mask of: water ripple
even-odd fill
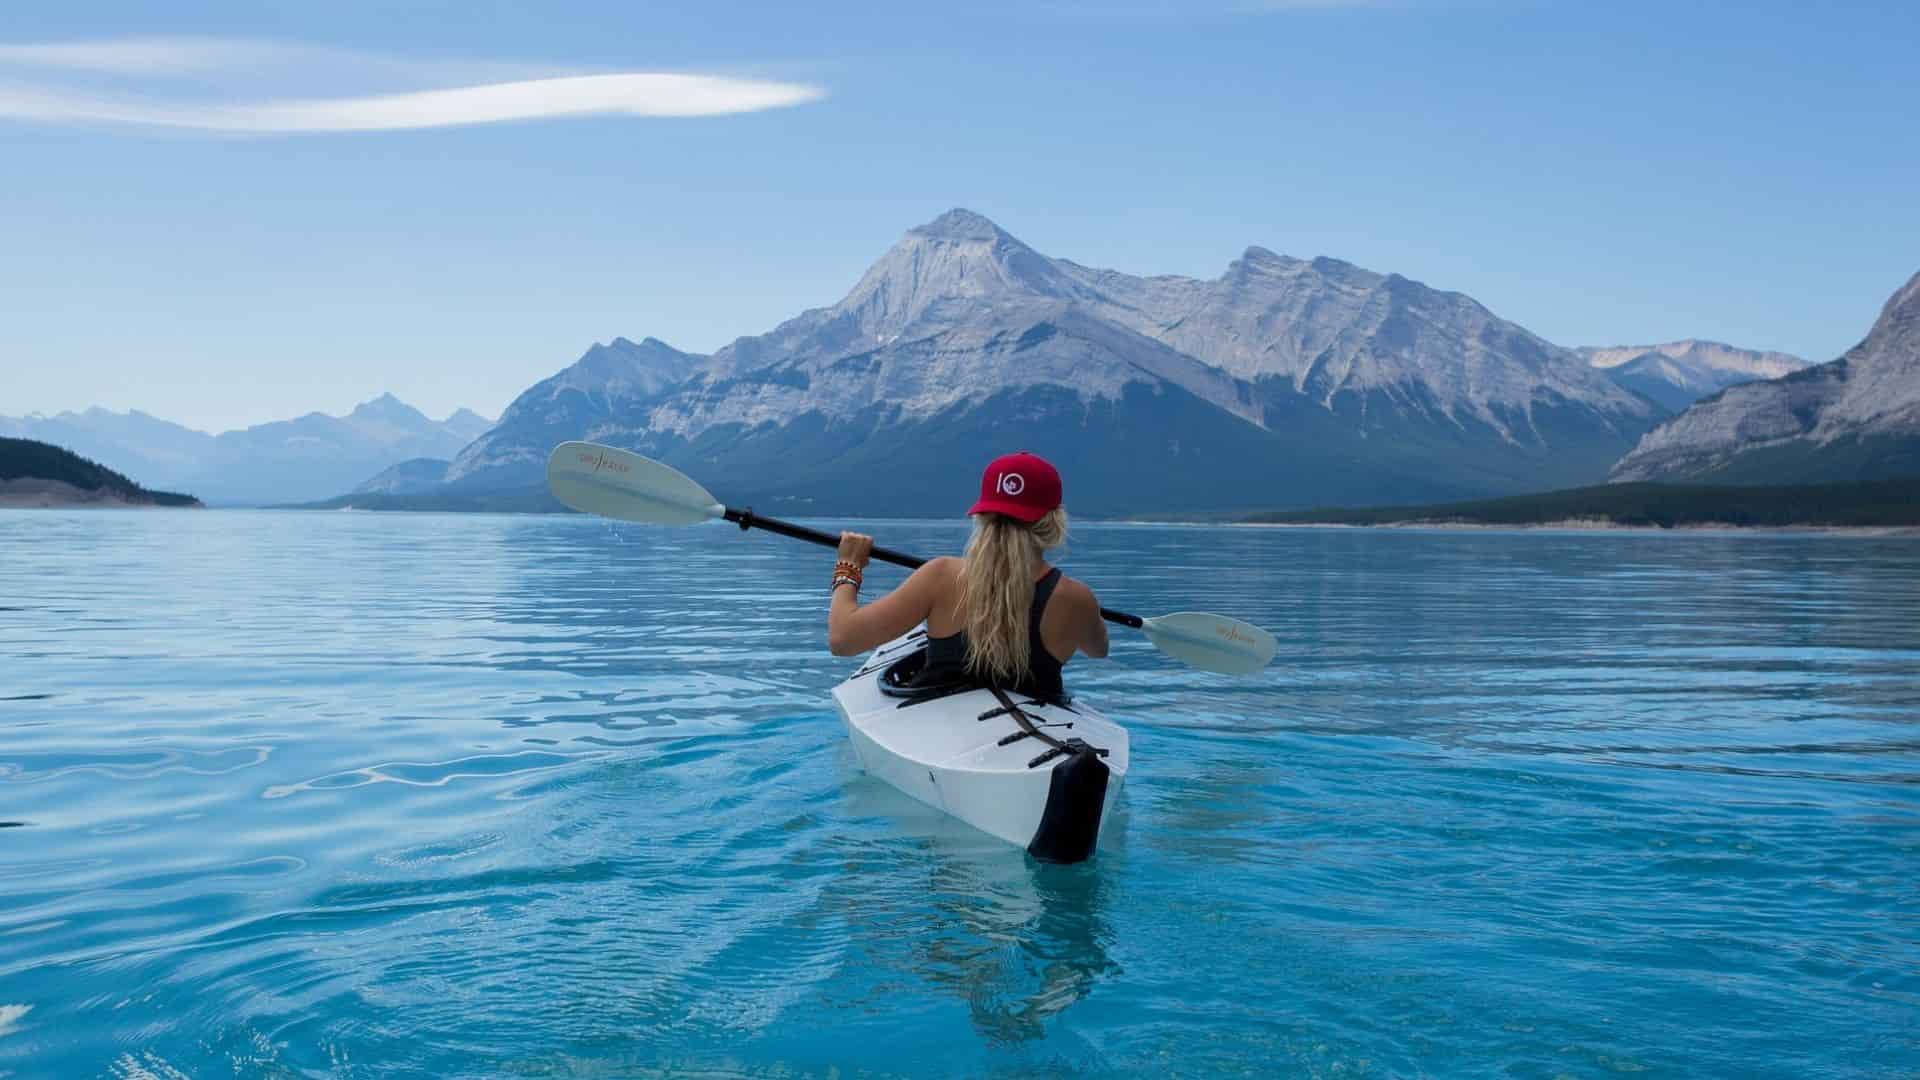
[[[1273,628],[1282,654],[1260,678],[1231,679],[1183,670],[1134,637],[1115,637],[1116,663],[1070,668],[1075,691],[1130,723],[1136,762],[1094,863],[1046,868],[858,774],[825,692],[847,667],[824,653],[822,554],[736,531],[657,531],[568,517],[0,513],[0,826],[0,890],[0,1074],[150,1077],[245,1075],[1534,1075],[1884,1076],[1920,1071],[1920,893],[1920,548],[1905,540],[1811,537],[1420,533],[1097,526],[1078,529],[1070,565],[1126,610],[1222,609]],[[950,551],[964,535],[955,524],[884,523],[891,545]]]
[[[346,770],[291,784],[268,787],[260,795],[267,799],[280,799],[306,791],[335,790],[384,783],[392,783],[420,787],[441,787],[458,780],[522,775],[557,768],[598,755],[592,753],[560,754],[547,751],[528,750],[496,755],[477,755],[440,762],[395,762]]]

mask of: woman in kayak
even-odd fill
[[[995,459],[982,476],[980,497],[969,511],[975,526],[964,557],[938,557],[916,570],[895,590],[867,605],[859,604],[858,593],[873,544],[870,535],[843,532],[834,573],[828,624],[829,647],[837,657],[861,654],[898,637],[924,622],[928,633],[928,657],[920,682],[933,683],[971,677],[1044,700],[1065,698],[1060,669],[1077,651],[1095,659],[1108,655],[1108,639],[1098,600],[1085,584],[1064,576],[1046,561],[1045,552],[1065,542],[1068,516],[1061,504],[1062,483],[1051,463],[1023,451]]]

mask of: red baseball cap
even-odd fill
[[[980,498],[967,513],[972,514],[992,512],[1029,524],[1036,522],[1062,504],[1062,483],[1058,472],[1050,463],[1034,454],[1023,451],[999,457],[989,464],[982,476]]]

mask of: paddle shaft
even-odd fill
[[[738,525],[743,531],[755,528],[831,548],[838,548],[840,541],[839,536],[777,519],[756,514],[749,508],[744,509],[724,507],[723,519]],[[926,563],[926,559],[876,546],[870,552],[871,559],[915,570]],[[1137,616],[1104,608],[1099,609],[1103,618],[1110,622],[1136,629],[1143,627],[1144,620]]]

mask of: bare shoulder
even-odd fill
[[[1065,599],[1071,606],[1089,611],[1097,611],[1099,607],[1098,600],[1090,587],[1077,579],[1063,575],[1055,591],[1055,596]]]
[[[933,558],[928,560],[923,569],[932,576],[944,580],[956,579],[960,574],[964,565],[964,560],[956,556],[945,555]]]
[[[951,556],[941,556],[929,560],[912,575],[912,579],[924,587],[933,589],[936,595],[947,595],[960,578],[964,563],[962,559]]]

